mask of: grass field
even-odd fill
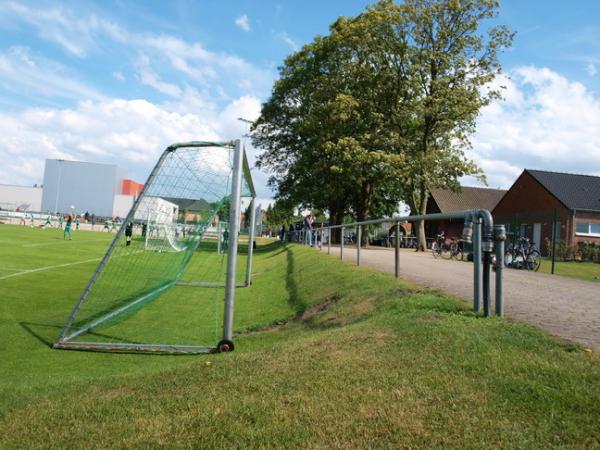
[[[567,262],[561,261],[555,261],[555,275],[565,276],[575,278],[591,281],[600,281],[600,264],[591,262],[571,261]],[[545,273],[551,273],[552,261],[546,258],[542,260],[539,271]]]
[[[484,319],[470,311],[468,304],[362,267],[358,268],[305,247],[264,242],[255,255],[254,286],[237,290],[235,353],[199,356],[167,356],[99,353],[52,350],[50,346],[109,242],[109,234],[76,232],[74,241],[63,241],[60,232],[0,224],[0,358],[0,448],[233,448],[248,447],[323,448],[600,448],[600,356],[573,344],[560,342],[531,327],[494,318]],[[177,295],[190,304],[196,291],[190,290]],[[152,321],[139,313],[131,319]],[[168,317],[162,317],[161,328],[169,325]]]

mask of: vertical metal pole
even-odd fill
[[[323,242],[323,229],[324,231],[323,223],[321,223],[321,226],[319,236],[319,248],[322,252]]]
[[[481,298],[481,262],[482,258],[481,253],[481,219],[478,217],[474,217],[473,224],[473,236],[472,240],[473,250],[473,261],[474,293],[473,291],[474,298],[473,307],[475,312],[478,312],[481,308],[480,300]]]
[[[220,219],[217,223],[217,246],[218,254],[220,255],[222,251],[221,246],[221,242],[222,238],[221,233],[221,222]]]
[[[552,232],[552,259],[551,274],[555,274],[555,260],[556,256],[557,234],[557,211],[556,207],[553,211]]]
[[[240,223],[240,207],[242,176],[242,168],[243,150],[239,140],[236,140],[234,153],[232,185],[230,212],[229,237],[226,283],[223,330],[223,340],[232,341],[233,327],[233,320],[236,282],[237,257]]]
[[[398,278],[400,273],[400,223],[396,221],[396,229],[395,250],[395,277]]]
[[[483,292],[483,312],[485,317],[489,317],[491,315],[490,292],[490,262],[491,252],[485,251],[483,253],[483,278],[482,282]]]
[[[504,258],[504,244],[506,237],[505,229],[504,225],[495,225],[495,242],[496,264],[495,289],[495,309],[496,315],[501,317],[504,316],[503,278]]]
[[[361,253],[362,233],[362,228],[359,224],[357,227],[357,266],[360,266],[361,257]]]
[[[327,253],[330,254],[331,254],[331,228],[328,228],[328,249]]]
[[[340,247],[340,259],[344,260],[343,259],[344,245],[344,233],[345,227],[341,227]]]
[[[255,200],[256,199],[252,198],[249,209],[251,213],[248,243],[248,247],[247,262],[245,280],[245,284],[247,287],[251,285],[252,271],[252,266],[254,243],[254,238],[256,217],[255,204]]]

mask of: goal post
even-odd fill
[[[203,353],[233,350],[233,318],[236,286],[245,285],[236,280],[242,197],[255,198],[255,192],[244,148],[238,140],[233,142],[188,142],[170,145],[162,154],[150,174],[142,190],[105,253],[68,318],[54,347],[62,349],[166,353]],[[229,230],[229,242],[227,253],[221,251],[221,241],[209,238],[214,223]],[[228,224],[223,224],[220,215],[228,204],[229,210]],[[247,261],[251,262],[252,243],[249,243]],[[222,319],[222,333],[217,333],[218,323]],[[222,313],[218,311],[218,304],[225,304]]]

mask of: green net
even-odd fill
[[[160,158],[139,197],[96,270],[65,326],[56,348],[66,348],[134,351],[181,352],[201,352],[212,349],[218,340],[222,322],[229,239],[229,214],[232,190],[234,146],[228,143],[190,143],[169,147]],[[252,196],[252,183],[245,159],[241,196]],[[236,279],[242,285],[245,271],[245,257],[238,260]],[[242,252],[247,246],[239,246]]]

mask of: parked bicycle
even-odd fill
[[[432,244],[431,248],[434,258],[442,257],[444,259],[449,259],[452,257],[451,248],[450,244],[446,243],[446,239],[443,231],[442,233],[438,234]]]
[[[541,262],[541,254],[534,246],[535,243],[530,241],[527,237],[520,237],[515,245],[509,244],[505,252],[504,258],[504,262],[507,267],[537,271],[539,269]]]
[[[466,256],[464,252],[464,243],[462,240],[455,238],[451,238],[450,249],[450,256],[458,261],[462,261],[466,260]]]

